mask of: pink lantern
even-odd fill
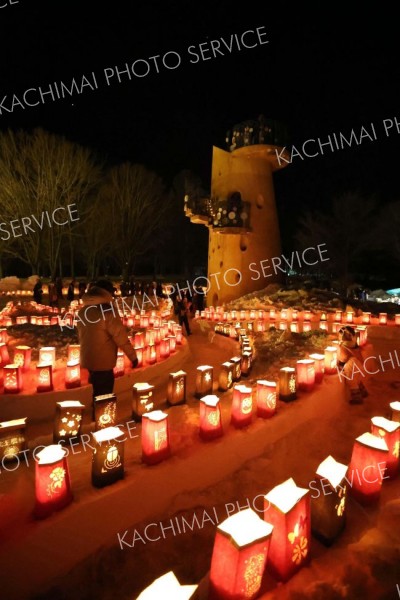
[[[176,335],[176,340],[177,344],[182,344],[182,336],[183,338],[182,331],[182,327],[178,325],[174,328],[175,337]]]
[[[55,347],[42,347],[39,351],[39,362],[43,364],[51,364],[53,368],[55,367],[56,357],[56,351]]]
[[[314,362],[315,370],[315,383],[321,383],[323,379],[325,368],[325,356],[321,354],[316,353],[308,355]]]
[[[21,367],[15,364],[9,364],[4,366],[4,393],[18,393],[22,391],[22,372]]]
[[[147,348],[147,363],[150,365],[154,364],[157,362],[157,358],[156,347],[153,343],[153,345],[149,345]]]
[[[22,371],[26,372],[30,370],[31,356],[32,348],[28,346],[22,346],[16,346],[14,353],[13,363],[21,367]]]
[[[149,316],[145,315],[141,315],[140,318],[140,327],[147,328],[149,325]]]
[[[152,465],[156,464],[170,456],[169,428],[168,425],[168,414],[158,410],[143,414],[142,419],[142,461],[148,465]]]
[[[122,351],[118,350],[116,364],[113,370],[114,372],[114,376],[116,377],[120,377],[124,375],[125,369],[124,358],[124,354]]]
[[[315,365],[314,360],[310,359],[303,359],[297,361],[296,365],[297,371],[297,376],[298,388],[303,391],[309,392],[313,389],[315,382]]]
[[[372,434],[381,438],[386,442],[388,449],[388,453],[386,467],[386,473],[389,478],[393,478],[399,473],[400,457],[399,459],[400,443],[400,423],[389,420],[383,417],[373,417],[371,420],[371,432]]]
[[[35,481],[36,499],[34,513],[35,518],[45,518],[54,512],[63,508],[72,502],[72,496],[68,465],[66,457],[68,452],[58,444],[54,444],[46,447],[37,454],[38,460],[35,467]]]
[[[65,385],[67,389],[78,387],[81,385],[81,377],[80,364],[78,360],[72,360],[67,362],[65,378]]]
[[[223,430],[222,426],[219,399],[216,395],[207,395],[200,399],[200,423],[199,436],[205,441],[214,439],[223,435]]]
[[[337,373],[337,347],[333,346],[326,347],[324,352],[325,358],[325,374],[332,374]]]
[[[252,388],[242,385],[235,385],[233,389],[233,395],[231,411],[231,423],[237,428],[245,427],[252,423]]]
[[[67,362],[74,361],[80,361],[80,345],[78,344],[70,344],[68,345],[67,356]]]
[[[144,332],[136,332],[134,336],[134,346],[137,347],[143,347],[145,344],[145,339]]]
[[[147,328],[145,336],[146,340],[146,345],[155,344],[156,342],[156,333],[154,329]]]
[[[137,356],[138,362],[138,367],[142,367],[143,365],[143,354],[144,350],[142,346],[135,346],[135,351]]]
[[[162,358],[166,358],[170,356],[170,345],[169,338],[167,337],[163,339],[162,339],[160,343],[160,355]]]
[[[383,475],[385,471],[388,455],[388,447],[384,439],[369,433],[364,433],[356,439],[354,443],[349,471],[350,482],[350,491],[357,501],[363,504],[376,503],[379,499],[382,485]]]
[[[176,351],[176,336],[174,335],[170,335],[168,336],[170,348],[170,352],[173,353]]]
[[[263,418],[269,418],[273,416],[276,412],[277,400],[277,386],[276,382],[272,381],[262,380],[257,380],[256,396],[257,412],[257,416]]]

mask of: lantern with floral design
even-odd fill
[[[153,395],[155,387],[145,382],[140,382],[133,385],[132,390],[133,397],[132,410],[132,417],[140,420],[144,414],[149,412],[154,409],[154,400]]]
[[[264,520],[273,525],[274,530],[270,545],[267,569],[280,581],[286,581],[308,562],[310,555],[311,532],[310,527],[310,494],[308,489],[298,487],[292,477],[270,491],[264,498]]]
[[[316,353],[308,355],[310,356],[308,357],[314,361],[315,375],[315,383],[321,383],[323,379],[325,368],[325,355],[324,355]]]
[[[379,499],[388,457],[388,447],[384,439],[367,432],[358,437],[354,442],[351,460],[349,468],[349,476],[351,483],[350,490],[353,497],[362,504],[371,504],[377,502]]]
[[[142,423],[142,461],[147,464],[152,465],[156,464],[170,456],[169,430],[168,419],[168,414],[158,410],[143,414]]]
[[[316,473],[316,480],[310,483],[310,488],[317,493],[311,495],[311,523],[313,535],[320,541],[326,545],[330,546],[336,539],[344,529],[346,520],[346,503],[347,487],[345,479],[348,467],[336,461],[332,456],[328,456],[318,467]]]
[[[80,362],[80,345],[78,344],[68,344],[67,355],[67,362],[73,361],[77,361]]]
[[[279,398],[283,401],[287,402],[295,400],[297,396],[297,391],[296,370],[291,367],[282,367],[279,372]]]
[[[252,411],[253,407],[252,398],[252,388],[244,385],[240,385],[236,384],[233,389],[233,394],[231,412],[231,423],[237,428],[245,427],[251,424],[252,418]]]
[[[227,362],[222,363],[221,368],[219,375],[219,379],[218,386],[221,391],[226,391],[232,387],[233,383],[233,374],[234,366],[232,362],[227,361]]]
[[[390,403],[391,413],[391,420],[400,423],[400,402],[398,401],[394,401]]]
[[[195,393],[196,397],[200,398],[206,395],[212,394],[213,384],[213,367],[208,365],[204,365],[197,367],[196,380],[196,386]]]
[[[156,579],[153,583],[140,593],[136,600],[155,600],[160,599],[189,600],[194,597],[194,594],[198,587],[197,585],[180,585],[172,570],[164,575]]]
[[[19,346],[16,346],[14,352],[13,363],[21,367],[23,372],[29,371],[30,368],[32,348],[28,346],[23,345]]]
[[[112,393],[103,395],[95,396],[94,401],[94,413],[95,429],[96,431],[113,426],[116,424],[117,402],[116,394]]]
[[[92,432],[95,446],[93,451],[92,464],[92,485],[96,487],[100,488],[124,478],[124,449],[123,430],[118,427],[110,426],[98,431]]]
[[[36,367],[37,392],[49,392],[53,390],[53,368],[51,364],[43,363],[38,363]]]
[[[79,361],[75,360],[67,362],[66,368],[65,379],[65,385],[67,389],[78,387],[81,385],[81,371]]]
[[[325,374],[333,374],[337,373],[337,346],[329,346],[324,349],[325,361]]]
[[[169,378],[167,388],[167,401],[170,406],[184,404],[186,401],[186,385],[187,373],[182,370],[169,374]]]
[[[199,432],[200,438],[206,441],[214,439],[223,435],[219,398],[215,395],[207,395],[200,399],[200,427]]]
[[[386,442],[388,449],[388,453],[386,465],[386,473],[387,477],[392,478],[396,477],[399,473],[400,459],[399,455],[400,447],[400,423],[386,419],[386,418],[380,416],[371,418],[371,433],[376,436],[381,437]]]
[[[253,600],[258,597],[267,560],[273,526],[262,519],[249,507],[232,515],[218,525],[213,548],[210,571],[209,600],[236,600],[245,599]]]
[[[55,511],[60,510],[70,504],[73,498],[72,496],[69,472],[66,456],[67,456],[67,450],[56,444],[45,447],[35,457],[36,462],[35,469],[35,501],[34,516],[37,518],[46,518]]]
[[[276,412],[277,400],[277,386],[276,382],[272,381],[262,380],[257,380],[256,396],[257,412],[257,416],[263,418],[269,418],[273,416]]]
[[[43,364],[48,364],[52,365],[53,369],[55,367],[56,357],[56,351],[55,347],[42,347],[39,351],[39,362]]]
[[[24,450],[26,446],[26,442],[25,431],[27,418],[22,418],[9,421],[0,422],[0,461],[4,466],[4,462],[16,459],[18,460],[18,454]]]
[[[61,441],[67,441],[72,438],[76,438],[80,435],[82,422],[82,413],[85,405],[80,402],[73,400],[67,400],[67,401],[56,402],[56,415],[53,434],[53,442],[58,443]]]

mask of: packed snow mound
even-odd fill
[[[243,296],[231,302],[227,305],[227,309],[267,309],[272,306],[279,308],[290,307],[299,310],[307,309],[316,312],[322,310],[326,311],[340,309],[344,309],[344,305],[338,296],[332,292],[316,288],[308,290],[304,289],[286,289],[276,284],[271,284],[263,289]]]
[[[0,279],[0,291],[3,292],[11,291],[15,291],[21,288],[21,284],[20,279],[14,276],[9,276],[11,277],[7,277]]]

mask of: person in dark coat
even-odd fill
[[[35,302],[39,304],[42,304],[43,291],[42,286],[41,279],[40,281],[39,277],[33,289],[33,297]]]
[[[58,277],[55,282],[55,284],[57,292],[58,300],[61,301],[63,300],[63,282],[61,277]]]
[[[183,328],[183,325],[185,325],[187,336],[191,335],[191,332],[188,318],[190,309],[190,304],[191,304],[186,296],[182,297],[178,296],[176,300],[176,304],[178,312],[178,318],[180,326]]]
[[[71,303],[74,299],[74,289],[75,283],[73,279],[68,286],[67,296],[67,300]]]

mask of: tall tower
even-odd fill
[[[282,159],[278,160],[277,154],[289,161],[289,156],[282,152],[286,137],[286,131],[278,122],[265,119],[261,115],[258,120],[246,121],[234,126],[233,131],[227,134],[228,151],[213,147],[211,199],[198,199],[185,198],[185,212],[192,222],[206,225],[209,229],[208,270],[208,304],[217,305],[223,304],[247,293],[261,289],[270,283],[279,279],[272,269],[270,259],[281,255],[280,235],[273,184],[273,172],[288,164]]]

